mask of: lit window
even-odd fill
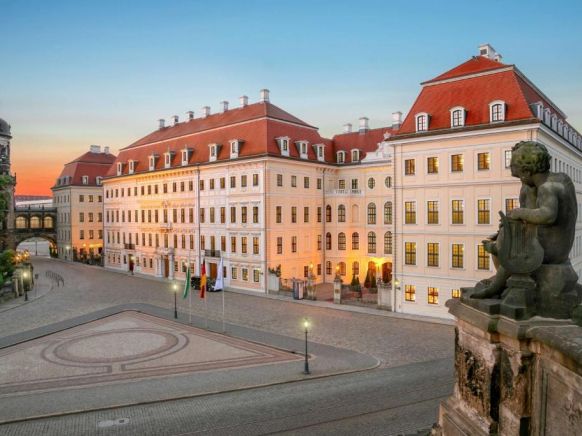
[[[451,292],[451,297],[454,298],[460,298],[461,294],[460,289],[452,289]]]
[[[478,156],[478,170],[489,170],[490,168],[490,153],[486,152],[484,153],[478,153],[477,158]]]
[[[478,269],[481,270],[489,270],[490,268],[490,255],[485,249],[484,245],[480,244],[479,246],[478,244]]]
[[[392,212],[393,210],[391,201],[389,201],[384,204],[384,224],[392,224]]]
[[[439,244],[437,243],[427,243],[427,266],[436,267],[440,266],[439,265]]]
[[[427,201],[427,223],[430,224],[438,224],[439,222],[439,218],[438,201]]]
[[[481,199],[477,201],[478,205],[478,224],[490,224],[490,200],[488,199]]]
[[[405,264],[408,265],[416,265],[416,243],[414,242],[405,242]]]
[[[438,288],[432,287],[428,287],[428,303],[431,304],[438,304]]]
[[[392,254],[392,232],[389,231],[384,234],[384,254]]]
[[[504,154],[505,156],[505,168],[510,168],[511,166],[512,154],[512,150],[505,150]]]
[[[455,155],[451,155],[451,171],[454,172],[461,172],[463,171],[464,163],[464,159],[462,154],[457,154]]]
[[[374,203],[370,203],[367,208],[368,222],[368,224],[376,224],[376,206]]]
[[[414,201],[409,201],[405,202],[405,224],[416,224],[416,202]]]
[[[369,232],[368,235],[368,253],[376,253],[376,234],[373,232]]]
[[[427,172],[430,174],[437,174],[438,172],[439,164],[438,157],[428,157],[427,160]]]
[[[354,232],[353,234],[352,232],[352,250],[359,250],[359,234],[358,232]]]
[[[464,222],[464,201],[462,200],[452,200],[452,224],[463,224]]]
[[[405,167],[405,175],[414,175],[415,173],[415,160],[413,159],[408,159],[404,161]]]
[[[414,302],[415,300],[416,289],[414,285],[405,285],[405,301]]]
[[[519,208],[519,199],[517,198],[509,198],[505,200],[505,211],[506,215],[512,210],[518,208]]]
[[[455,268],[463,268],[464,260],[464,248],[463,244],[452,244],[452,267]]]
[[[346,266],[345,262],[341,262],[338,264],[339,268],[339,272],[340,276],[345,276],[346,274]]]

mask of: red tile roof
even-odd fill
[[[473,74],[481,73],[511,66],[482,56],[476,56],[463,63],[450,70],[449,70],[430,80],[422,83],[425,84]]]
[[[87,186],[82,183],[82,176],[89,176],[88,186],[97,186],[96,177],[104,177],[115,160],[116,156],[109,153],[97,153],[89,151],[70,162],[65,165],[53,188],[63,186],[78,185]]]
[[[358,132],[360,131],[341,134],[333,136],[334,152],[345,151],[345,163],[351,163],[351,150],[356,149],[360,150],[360,159],[365,158],[367,152],[372,152],[377,150],[378,144],[384,140],[384,134],[393,134],[394,130],[390,127],[381,127],[383,128],[371,129],[363,133]]]

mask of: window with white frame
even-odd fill
[[[172,157],[173,153],[168,151],[169,152],[164,153],[164,167],[166,168],[170,168],[171,166]]]
[[[418,132],[427,131],[429,127],[429,115],[426,113],[419,113],[415,115],[415,119],[416,131]]]
[[[354,162],[359,162],[360,160],[360,150],[356,149],[353,149],[351,152],[351,161]]]
[[[295,143],[301,159],[306,159],[308,158],[308,141],[302,141],[296,141]]]
[[[154,155],[150,155],[149,158],[149,170],[151,171],[155,170],[156,160],[156,156]]]
[[[121,175],[123,170],[123,163],[119,162],[117,164],[117,175]]]
[[[218,157],[219,151],[219,145],[217,144],[209,144],[209,161],[216,161]]]
[[[281,153],[281,155],[289,157],[289,146],[290,138],[288,137],[278,137],[280,138],[276,138],[276,140],[280,149]]]
[[[189,160],[190,150],[187,148],[183,148],[185,149],[181,150],[181,162],[182,166],[184,166],[188,165]]]
[[[465,125],[465,109],[462,107],[455,107],[450,110],[451,126],[452,127],[461,127]]]
[[[88,185],[89,183],[89,176],[85,175],[83,176],[82,177],[82,184],[84,185]]]
[[[103,177],[99,176],[97,176],[96,179],[96,184],[98,185],[102,185],[102,183]]]
[[[129,160],[128,163],[128,172],[129,174],[133,174],[135,171],[135,161],[133,160]]]
[[[323,161],[325,160],[324,153],[324,144],[317,144],[313,147],[315,147],[317,159],[319,161]]]
[[[341,151],[337,152],[337,162],[338,164],[342,164],[345,163],[345,153],[344,151]]]
[[[490,122],[500,122],[505,120],[505,108],[506,106],[504,101],[498,100],[492,102],[489,104],[490,114]]]
[[[240,149],[240,145],[241,141],[237,139],[230,141],[230,158],[233,159],[238,158]]]

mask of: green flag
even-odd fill
[[[184,286],[183,295],[183,299],[185,299],[188,297],[190,290],[191,275],[190,270],[190,265],[188,265],[186,276],[186,280]]]

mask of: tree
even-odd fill
[[[16,252],[13,250],[4,250],[0,255],[0,271],[2,283],[3,283],[12,276],[15,268],[16,260],[15,262]]]

